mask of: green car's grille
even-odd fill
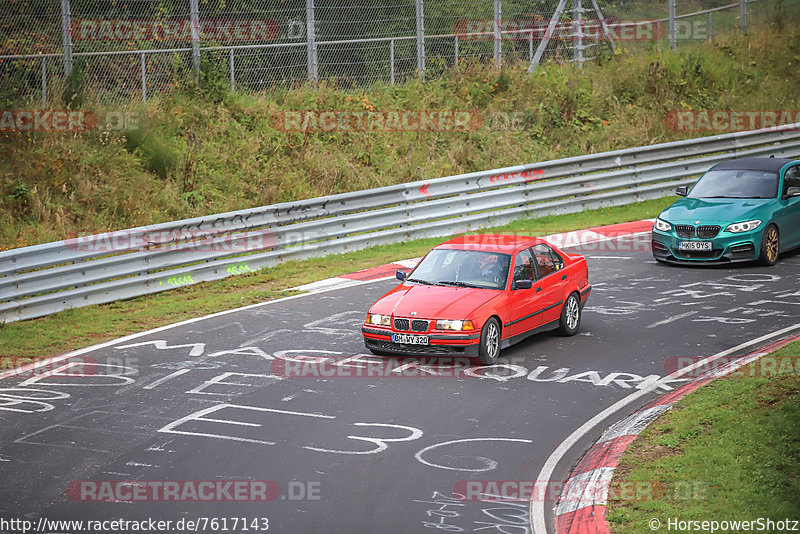
[[[696,227],[692,225],[675,225],[675,231],[679,238],[691,238],[710,239],[714,238],[719,234],[721,227],[717,225],[702,225]]]
[[[711,239],[716,237],[720,231],[721,227],[716,225],[711,225],[707,226],[698,226],[696,230],[698,238],[705,239]]]

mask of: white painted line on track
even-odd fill
[[[660,321],[651,324],[646,327],[648,328],[655,328],[662,325],[694,315],[699,311],[695,310],[672,316]]]
[[[546,486],[551,477],[556,466],[563,457],[576,443],[596,426],[622,408],[656,389],[652,386],[628,395],[602,411],[587,421],[561,442],[548,458],[535,480],[537,488],[535,494],[544,494],[536,492],[546,491]],[[751,346],[756,345],[773,338],[800,329],[800,323],[782,329],[743,343],[698,361],[692,365],[679,369],[664,378],[677,378],[697,368]],[[546,520],[544,499],[532,499],[530,505],[530,513],[532,532],[536,534],[544,534],[548,532]]]
[[[166,331],[174,328],[225,315],[245,310],[257,308],[302,298],[339,289],[339,285],[327,288],[323,288],[305,293],[248,305],[186,320],[179,322],[132,334],[80,349],[71,352],[32,363],[19,368],[13,369],[0,373],[0,379],[8,378],[13,376],[67,359],[112,346],[148,335]],[[391,276],[372,280],[356,281],[351,286],[363,285],[386,280],[395,277]]]

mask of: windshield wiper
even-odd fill
[[[436,285],[426,280],[419,279],[415,278],[409,278],[405,281],[410,282],[412,282],[421,284],[426,285]]]
[[[459,287],[472,288],[486,288],[483,286],[457,281],[439,281],[438,284],[442,285],[446,285]]]

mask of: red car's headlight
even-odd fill
[[[474,324],[469,320],[436,320],[436,329],[441,330],[474,330]]]
[[[391,322],[391,317],[387,315],[373,314],[368,314],[367,321],[370,324],[386,326],[390,326]]]

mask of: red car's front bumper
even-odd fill
[[[471,357],[476,357],[478,353],[478,347],[480,335],[480,331],[455,331],[451,333],[446,333],[439,331],[422,334],[429,338],[429,344],[423,345],[396,343],[392,341],[392,334],[406,334],[410,332],[399,332],[387,327],[380,327],[364,324],[362,330],[366,348],[374,351],[402,355],[440,356],[445,355],[461,355]]]

